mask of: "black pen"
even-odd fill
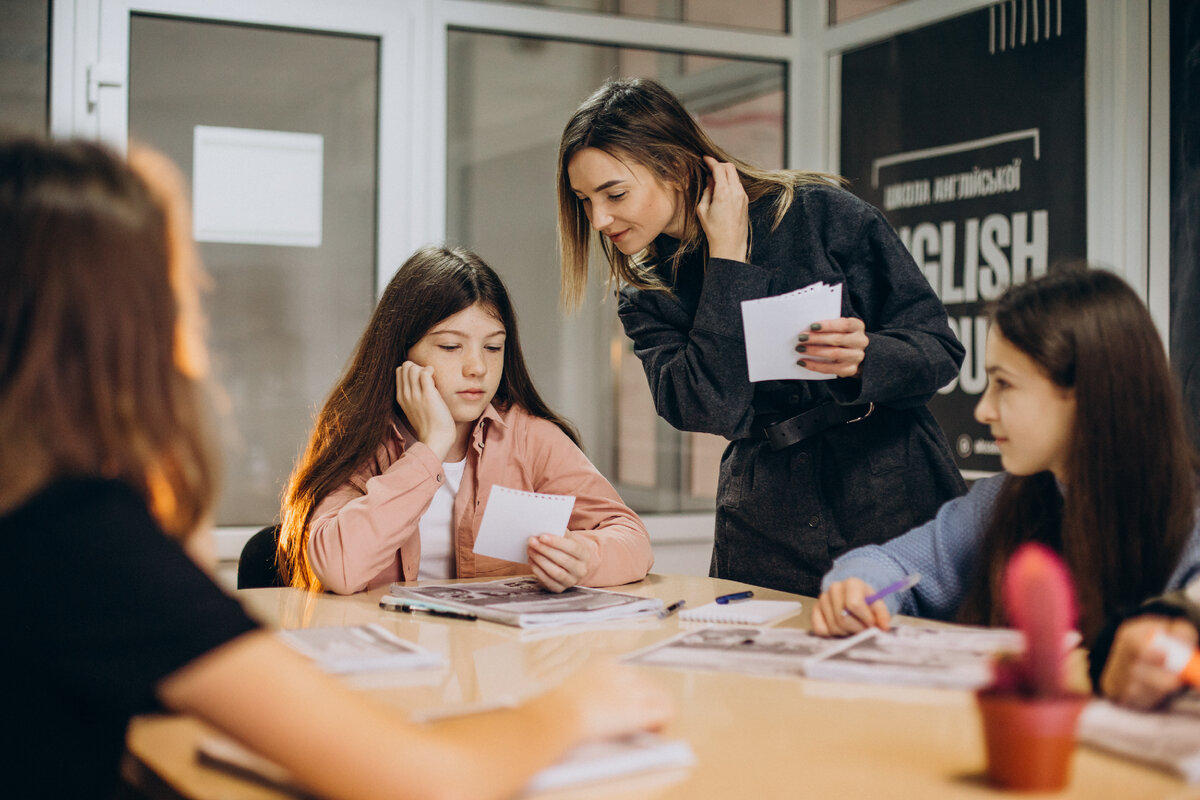
[[[386,596],[380,600],[379,605],[382,609],[408,613],[420,612],[440,617],[473,621],[478,619],[477,615],[452,610],[421,605],[415,605],[397,602],[397,598]]]
[[[661,611],[659,613],[659,618],[664,618],[668,617],[685,605],[685,600],[682,599],[671,604]]]
[[[476,615],[468,613],[445,609],[422,606],[404,606],[411,613],[419,612],[426,613],[433,616],[471,621],[475,621],[478,619]]]

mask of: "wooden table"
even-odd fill
[[[699,762],[693,767],[541,795],[546,798],[646,798],[688,800],[747,798],[962,798],[1002,796],[983,781],[984,755],[978,714],[970,692],[757,677],[734,674],[644,668],[673,692],[679,713],[665,735],[689,740]],[[681,629],[678,616],[611,627],[532,632],[490,623],[440,619],[380,610],[377,603],[382,590],[345,597],[286,589],[257,589],[238,592],[250,612],[269,625],[286,628],[376,623],[447,657],[447,669],[389,676],[388,685],[362,686],[362,690],[401,713],[434,712],[532,694],[595,659],[614,658],[670,637]],[[280,798],[286,795],[196,764],[193,753],[206,728],[194,719],[173,716],[140,718],[130,727],[126,775],[151,796],[199,798]],[[1054,797],[1200,800],[1200,786],[1190,787],[1169,774],[1084,747],[1077,750],[1070,787]],[[673,602],[683,598],[693,608],[746,586],[718,579],[655,575],[621,590]],[[812,599],[755,588],[756,599],[801,599],[805,612],[781,622],[782,626],[808,627]]]

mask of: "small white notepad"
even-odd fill
[[[489,494],[478,536],[474,546],[474,553],[518,563],[528,563],[527,543],[528,537],[544,534],[563,535],[566,531],[575,500],[573,496],[528,492],[494,485]]]
[[[836,376],[816,372],[796,364],[803,356],[796,351],[799,334],[806,331],[816,321],[841,318],[842,283],[832,285],[821,282],[788,293],[759,299],[742,301],[741,305],[749,378],[751,382],[774,380],[828,380]]]
[[[681,620],[690,622],[723,623],[759,625],[769,623],[797,613],[801,610],[801,603],[793,601],[754,600],[744,600],[721,604],[712,602],[696,608],[682,611],[679,616]]]

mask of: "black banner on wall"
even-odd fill
[[[984,306],[1012,284],[1043,273],[1054,263],[1083,259],[1086,253],[1085,0],[1031,0],[1001,3],[842,55],[841,172],[851,180],[851,190],[882,210],[899,233],[948,310],[951,324],[968,351],[958,379],[929,404],[954,448],[959,466],[969,474],[1000,470],[999,455],[986,427],[974,421],[973,410],[986,384],[984,357],[986,329]]]
[[[1195,313],[1200,304],[1200,152],[1200,2],[1196,0],[1172,0],[1170,7],[1170,187],[1171,201],[1170,228],[1170,345],[1172,364],[1181,382],[1194,445],[1200,448],[1200,314]]]

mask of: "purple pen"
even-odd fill
[[[920,573],[913,573],[873,593],[865,598],[864,602],[868,606],[877,601],[900,591],[904,591],[913,587],[920,581],[921,577]],[[843,609],[843,615],[849,615],[849,609]]]
[[[894,593],[912,588],[920,581],[921,577],[920,573],[913,573],[898,581],[868,596],[865,600],[866,604],[869,605]]]

